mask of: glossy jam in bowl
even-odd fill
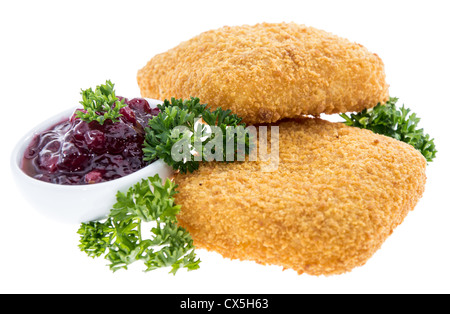
[[[11,158],[11,168],[18,187],[25,199],[35,208],[43,214],[51,218],[62,222],[73,223],[77,223],[95,220],[103,218],[107,216],[116,200],[115,198],[117,191],[125,191],[137,182],[144,178],[158,174],[163,179],[171,176],[173,172],[171,168],[161,160],[157,160],[137,171],[119,178],[110,181],[90,184],[78,185],[67,185],[51,183],[36,179],[25,173],[22,168],[23,161],[25,152],[36,135],[41,133],[47,130],[53,126],[71,117],[76,108],[71,108],[49,119],[38,125],[28,132],[17,144],[13,151]],[[153,109],[162,101],[146,99]]]
[[[121,116],[115,121],[107,119],[102,123],[96,121],[86,122],[78,117],[78,112],[83,114],[84,110],[78,109],[69,117],[34,137],[25,152],[22,167],[25,173],[37,179],[52,183],[70,185],[93,184],[113,180],[131,174],[147,166],[150,162],[144,160],[143,147],[145,136],[145,129],[150,119],[159,114],[159,108],[151,108],[147,100],[140,98],[134,98],[130,100],[122,98],[125,106],[120,109]]]

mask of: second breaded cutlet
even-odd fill
[[[292,23],[262,23],[257,25],[228,26],[205,32],[163,53],[156,55],[138,72],[137,79],[142,97],[161,99],[199,97],[202,102],[207,104],[213,109],[220,107],[231,110],[243,118],[247,124],[272,123],[284,118],[295,118],[305,115],[315,115],[359,111],[388,101],[388,85],[385,80],[384,64],[378,56],[359,44],[318,29]]]
[[[269,162],[253,161],[226,163],[205,161],[195,173],[176,175],[175,182],[179,185],[176,203],[182,206],[178,217],[180,224],[190,232],[197,247],[218,252],[226,258],[255,261],[262,264],[270,264],[312,275],[329,275],[345,273],[366,263],[418,202],[424,191],[426,162],[423,156],[410,145],[373,132],[326,121],[316,118],[307,118],[296,121],[286,121],[279,123],[279,162],[277,171],[267,172],[261,171],[261,166]]]

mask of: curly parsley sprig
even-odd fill
[[[195,171],[199,166],[200,161],[210,161],[211,153],[221,161],[236,161],[238,157],[249,153],[253,146],[252,134],[248,134],[245,129],[245,125],[240,117],[228,110],[218,108],[212,112],[205,104],[201,104],[199,98],[192,97],[185,100],[172,98],[170,102],[167,98],[162,105],[158,105],[160,113],[149,121],[143,148],[144,160],[149,161],[159,158],[163,160],[174,169],[183,173]],[[186,159],[178,160],[174,158],[173,151],[181,147],[188,148],[191,152]],[[213,133],[208,134],[208,130],[214,127],[221,132]],[[219,145],[211,149],[213,141]],[[224,148],[232,147],[229,152]],[[184,128],[184,132],[180,131],[180,127]],[[203,137],[200,144],[199,139]],[[203,120],[200,124],[199,119]]]
[[[103,221],[93,221],[86,223],[82,223],[78,231],[80,238],[79,248],[89,256],[95,258],[103,255],[110,262],[109,266],[112,271],[127,269],[128,265],[141,260],[146,267],[145,272],[164,267],[171,267],[170,273],[174,274],[183,267],[190,271],[199,268],[200,260],[196,258],[195,249],[192,238],[188,232],[177,224],[176,214],[180,211],[180,206],[175,204],[173,196],[177,193],[175,184],[167,178],[163,184],[160,176],[156,175],[133,185],[126,193],[118,192],[116,196],[117,201],[107,218]],[[151,230],[151,237],[144,239],[142,233],[143,223],[152,222],[156,225]]]
[[[81,91],[82,99],[79,103],[83,105],[84,111],[78,110],[75,114],[82,120],[87,122],[98,121],[102,126],[107,119],[117,122],[119,117],[123,115],[118,111],[125,106],[124,99],[120,100],[116,97],[113,83],[108,79],[105,84],[100,85],[96,87],[95,91],[90,88]]]
[[[370,109],[364,109],[362,112],[348,115],[344,113],[339,115],[346,120],[343,122],[347,125],[371,130],[376,133],[385,135],[407,143],[411,145],[422,153],[428,162],[433,161],[436,156],[437,151],[434,143],[434,139],[430,138],[430,134],[425,134],[423,130],[418,128],[419,118],[402,104],[402,108],[397,108],[396,105],[398,98],[391,97],[384,105],[380,104]]]

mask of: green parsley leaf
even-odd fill
[[[188,232],[177,224],[176,214],[180,211],[181,206],[175,204],[173,196],[177,193],[175,184],[167,178],[163,184],[160,176],[156,175],[135,184],[126,193],[118,192],[116,196],[116,202],[108,217],[102,221],[93,221],[86,223],[82,223],[78,231],[80,238],[79,248],[89,256],[95,258],[103,255],[110,262],[109,266],[112,271],[116,271],[120,269],[127,269],[128,265],[141,260],[146,267],[145,271],[149,271],[164,267],[171,267],[170,273],[175,274],[182,266],[188,270],[194,270],[199,268],[200,260],[196,258],[195,249],[192,238]],[[155,226],[150,229],[151,236],[144,239],[142,235],[143,223],[152,222]]]
[[[218,109],[211,111],[206,104],[201,104],[199,98],[192,97],[185,100],[172,98],[171,101],[165,100],[163,104],[159,105],[160,113],[149,121],[146,133],[143,150],[145,161],[150,161],[158,158],[163,160],[174,169],[183,173],[195,171],[199,166],[200,161],[210,161],[212,153],[220,161],[238,161],[240,156],[246,156],[255,145],[253,135],[248,133],[241,118],[229,110]],[[172,153],[180,147],[188,147],[197,153],[188,152],[189,156],[182,160],[175,160]],[[211,132],[210,136],[204,136],[213,127],[220,132],[222,138],[217,138],[219,132]],[[180,131],[180,127],[184,128],[184,132]],[[187,133],[195,136],[187,137]],[[216,146],[212,143],[221,144]],[[202,122],[198,123],[200,117]],[[232,148],[227,151],[228,146]]]
[[[436,156],[437,151],[434,143],[434,139],[430,138],[430,135],[424,133],[423,129],[418,129],[419,118],[402,104],[402,108],[397,108],[396,105],[398,98],[391,97],[387,103],[383,105],[379,103],[373,108],[369,109],[365,109],[361,112],[348,115],[344,113],[339,115],[346,120],[343,122],[347,125],[371,130],[376,133],[391,137],[409,144],[421,152],[428,162],[433,161]]]
[[[123,115],[118,112],[125,106],[124,99],[120,100],[116,97],[113,83],[108,79],[105,84],[97,86],[94,92],[91,88],[81,91],[82,101],[79,102],[83,105],[84,111],[78,110],[76,113],[81,120],[88,122],[96,121],[102,125],[108,118],[114,122],[117,122],[119,117]]]

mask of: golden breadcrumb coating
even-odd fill
[[[183,207],[177,217],[180,223],[190,232],[197,247],[218,252],[225,258],[256,261],[257,263],[279,265],[285,268],[312,275],[328,275],[344,273],[364,264],[379,248],[396,227],[414,207],[424,192],[426,162],[423,156],[410,145],[370,131],[312,118],[306,118],[298,121],[284,121],[279,124],[279,143],[280,159],[277,171],[263,172],[260,167],[266,162],[254,161],[228,163],[204,162],[194,174],[176,174],[175,181],[179,186],[175,202]]]
[[[360,45],[321,30],[292,23],[262,24],[251,26],[246,25],[222,28],[205,32],[163,53],[154,56],[143,68],[138,71],[137,80],[143,97],[161,99],[199,97],[202,103],[206,103],[213,109],[220,107],[231,110],[243,118],[246,123],[250,124],[275,122],[283,118],[295,118],[304,115],[314,115],[358,111],[375,106],[379,102],[383,103],[388,100],[388,86],[385,81],[384,65],[380,58]]]

